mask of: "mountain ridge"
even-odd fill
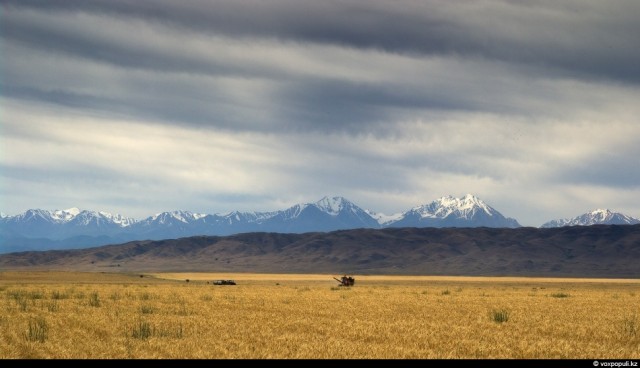
[[[295,234],[256,232],[225,236],[200,236],[178,239],[133,241],[122,244],[72,250],[31,251],[0,255],[0,269],[40,269],[55,270],[137,272],[221,272],[375,274],[421,275],[502,276],[561,277],[598,277],[637,278],[640,273],[640,265],[637,261],[640,256],[640,225],[595,225],[552,228],[396,228],[344,230]]]
[[[65,247],[65,240],[68,248],[85,247],[145,239],[171,239],[199,235],[217,235],[222,236],[250,232],[268,232],[297,233],[365,228],[412,227],[479,227],[516,228],[521,226],[515,219],[506,217],[473,194],[468,194],[460,198],[444,196],[427,204],[416,206],[404,212],[389,216],[363,209],[345,198],[338,196],[326,196],[315,202],[295,204],[284,210],[265,212],[245,212],[235,211],[224,214],[209,214],[178,210],[163,212],[138,220],[110,212],[81,210],[75,207],[64,210],[52,210],[30,209],[19,215],[0,217],[0,253],[27,250],[61,249]],[[572,224],[569,220],[563,221],[545,223],[548,227]]]
[[[103,211],[81,210],[75,207],[63,210],[28,209],[23,213],[11,216],[2,213],[2,218],[11,219],[22,219],[35,216],[48,217],[59,223],[64,223],[84,214],[110,219],[124,227],[145,221],[149,222],[161,217],[171,216],[185,222],[184,217],[190,217],[192,221],[208,216],[214,216],[226,218],[235,215],[254,217],[264,219],[270,218],[282,212],[296,213],[293,217],[308,207],[313,206],[328,214],[337,215],[344,209],[348,209],[354,212],[366,214],[370,218],[377,214],[386,219],[398,216],[416,209],[431,206],[446,199],[450,202],[466,205],[473,203],[481,208],[494,210],[483,201],[471,194],[467,194],[461,200],[452,196],[445,196],[426,205],[416,206],[404,212],[389,216],[371,211],[364,210],[345,198],[340,196],[330,197],[326,196],[315,202],[311,202],[295,204],[284,210],[261,212],[247,212],[233,211],[226,213],[205,214],[192,212],[187,210],[176,210],[157,213],[142,219],[136,219],[118,214],[113,214]],[[448,204],[450,213],[452,206]]]
[[[599,224],[604,225],[629,225],[640,224],[640,220],[623,214],[618,212],[614,212],[608,209],[596,209],[594,210],[569,219],[558,219],[547,222],[539,227],[544,228],[570,226],[587,226]]]
[[[387,223],[386,226],[399,227],[406,227],[410,226],[417,227],[479,227],[483,226],[490,227],[498,227],[513,228],[522,226],[514,219],[505,217],[496,210],[478,198],[471,194],[467,194],[462,198],[456,198],[451,195],[442,197],[428,204],[414,207],[410,210],[404,213],[397,219]],[[466,224],[471,224],[471,226],[463,226]]]

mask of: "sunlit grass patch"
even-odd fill
[[[91,293],[89,297],[89,305],[93,307],[100,307],[101,304],[98,292],[95,292],[95,291]]]
[[[494,322],[501,323],[507,322],[509,320],[509,316],[510,314],[508,310],[504,309],[501,309],[497,310],[492,310],[491,315],[491,317]]]
[[[27,341],[44,343],[46,339],[47,341],[49,327],[46,321],[43,317],[37,317],[28,321],[28,328],[24,335],[24,336]]]

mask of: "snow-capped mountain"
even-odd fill
[[[0,218],[0,253],[12,251],[27,250],[39,250],[59,248],[85,247],[129,240],[122,235],[135,220],[121,215],[115,215],[105,212],[82,211],[77,208],[69,208],[71,209],[50,211],[38,209],[30,209],[21,214],[13,216],[7,216]]]
[[[316,207],[320,210],[325,213],[334,216],[338,216],[345,211],[353,213],[358,213],[364,211],[343,197],[336,196],[332,197],[325,196],[321,199],[315,203],[311,204]]]
[[[107,212],[101,211],[98,214],[116,224],[122,227],[127,227],[137,222],[135,219],[123,216],[119,214],[112,214]]]
[[[610,211],[609,209],[597,209],[592,211],[570,219],[558,219],[547,222],[540,227],[544,228],[548,228],[570,226],[586,226],[598,224],[611,225],[627,225],[640,224],[640,220],[620,213]]]
[[[329,231],[345,229],[364,228],[379,228],[378,222],[370,216],[364,210],[353,203],[342,197],[324,197],[315,203],[297,204],[283,211],[278,211],[271,217],[264,220],[261,224],[262,231],[283,232],[296,232]]]
[[[134,219],[125,217],[119,214],[113,215],[107,212],[83,211],[77,208],[71,208],[64,210],[56,210],[50,211],[38,209],[30,209],[21,214],[14,216],[7,216],[0,219],[0,223],[4,229],[8,228],[13,232],[29,238],[33,238],[44,237],[52,239],[62,239],[74,236],[83,235],[93,236],[110,234],[118,232],[136,222]]]
[[[1,218],[10,223],[33,223],[42,222],[54,224],[63,224],[86,225],[94,223],[116,224],[121,227],[125,227],[130,225],[135,222],[135,219],[125,217],[119,214],[113,215],[107,212],[99,212],[83,210],[76,208],[71,208],[64,210],[56,210],[50,211],[38,209],[30,209],[21,214],[14,216],[4,216]]]
[[[67,223],[76,226],[81,226],[106,227],[123,228],[131,225],[137,221],[131,218],[127,218],[119,214],[113,215],[110,213],[102,211],[98,212],[85,210],[79,212],[72,217],[67,216],[62,223]]]
[[[51,218],[59,222],[67,222],[74,219],[76,216],[80,214],[81,210],[77,208],[74,208],[76,207],[64,210],[55,210],[50,212]]]
[[[206,214],[193,213],[189,211],[183,211],[177,210],[175,211],[158,213],[145,219],[139,222],[142,224],[151,224],[166,225],[170,226],[177,223],[189,223],[197,220],[206,216]]]
[[[462,198],[457,198],[450,196],[442,197],[428,204],[415,207],[404,213],[397,219],[382,224],[386,227],[502,227],[511,228],[520,227],[520,224],[514,219],[505,217],[500,213],[480,199],[470,194],[468,194]]]
[[[177,211],[160,213],[143,220],[131,226],[130,231],[140,237],[153,239],[182,237],[196,235],[228,235],[237,233],[261,231],[266,232],[298,233],[316,231],[326,231],[370,227],[379,227],[378,223],[363,210],[343,197],[325,197],[317,202],[311,203],[297,204],[285,210],[266,212],[242,212],[236,211],[225,214],[196,214],[186,211]]]
[[[232,212],[224,214],[206,214],[183,211],[162,212],[138,221],[116,214],[82,210],[75,208],[51,211],[32,209],[18,215],[0,217],[0,253],[19,250],[84,247],[136,240],[149,239],[156,240],[201,235],[227,235],[250,232],[272,232],[287,233],[320,232],[360,228],[403,227],[519,227],[516,221],[505,217],[476,197],[468,195],[460,199],[449,196],[399,214],[388,216],[363,209],[343,197],[325,197],[316,202],[297,204],[283,210],[267,212]]]
[[[159,213],[137,222],[129,226],[127,233],[133,235],[137,238],[148,238],[152,239],[169,238],[173,238],[191,235],[202,235],[195,228],[195,223],[199,220],[207,216],[206,214],[195,213],[188,211],[174,210],[176,211],[165,212]]]

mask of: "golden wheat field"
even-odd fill
[[[56,272],[0,272],[0,358],[597,358],[626,359],[640,356],[640,282],[636,280],[586,280],[562,279],[356,276],[356,285],[351,288],[337,287],[330,275],[180,274],[152,274],[138,275]],[[216,279],[236,279],[238,286],[215,286],[206,282]]]

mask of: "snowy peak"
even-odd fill
[[[415,207],[412,210],[424,218],[445,218],[453,215],[460,218],[470,219],[478,212],[483,212],[492,217],[497,211],[490,207],[485,202],[471,194],[468,194],[461,198],[456,198],[450,195],[442,197],[426,205]]]
[[[96,226],[109,226],[126,227],[136,222],[136,219],[125,217],[119,214],[114,215],[108,212],[100,211],[99,212],[86,210],[81,210],[75,207],[64,210],[58,210],[50,211],[51,216],[54,221],[61,224],[71,224],[75,226],[87,226],[91,225]]]
[[[222,216],[222,217],[227,220],[229,224],[240,222],[246,219],[248,217],[244,215],[246,214],[236,211],[235,211]]]
[[[467,194],[461,198],[457,198],[450,195],[442,197],[434,202],[436,202],[443,206],[451,207],[466,208],[476,207],[476,206],[485,208],[487,207],[486,203],[477,197],[471,194]]]
[[[73,216],[73,217],[69,216],[64,219],[65,223],[66,222],[72,223],[77,226],[87,226],[92,224],[97,225],[102,225],[109,221],[101,216],[96,212],[90,211],[82,211]]]
[[[114,215],[110,213],[102,211],[98,212],[98,216],[99,215],[122,227],[127,227],[137,222],[135,219],[131,218],[125,217],[119,214]]]
[[[489,215],[491,215],[496,212],[496,211],[485,203],[485,202],[471,194],[468,194],[461,198],[455,198],[451,196],[443,197],[434,202],[439,203],[440,208],[441,208],[448,212],[451,211],[451,212],[458,211],[462,213],[467,213],[472,211],[476,211],[480,210],[484,212]]]
[[[273,217],[279,217],[283,219],[281,220],[288,221],[298,218],[302,214],[304,210],[310,206],[312,206],[312,204],[297,204],[285,210],[279,211],[278,210],[278,215]]]
[[[49,212],[51,213],[51,217],[57,221],[62,222],[67,222],[73,219],[82,212],[81,211],[81,210],[75,207],[72,208],[64,210],[56,210]]]
[[[396,220],[389,221],[384,225],[396,227],[402,226],[421,227],[507,227],[511,228],[520,226],[515,219],[505,217],[493,208],[477,197],[471,194],[468,194],[461,198],[457,198],[450,195],[442,197],[428,204],[415,207],[404,213]]]
[[[303,203],[294,205],[285,210],[272,213],[267,217],[272,217],[280,212],[286,219],[293,219],[297,218],[305,212],[310,207],[332,216],[337,216],[345,210],[352,211],[357,208],[353,203],[342,197],[337,196],[331,197],[326,196],[314,203]]]
[[[53,222],[54,220],[50,211],[43,210],[37,209],[30,209],[21,214],[16,216],[10,217],[15,219],[25,221],[42,220],[50,222]]]
[[[464,208],[479,208],[486,212],[486,213],[490,214],[496,211],[489,206],[483,201],[477,197],[476,197],[471,194],[466,194],[460,201],[459,207]]]
[[[280,213],[287,219],[293,219],[297,218],[307,211],[308,209],[313,208],[331,216],[338,216],[345,213],[359,213],[358,211],[364,212],[364,211],[344,197],[336,196],[332,197],[326,196],[313,203],[305,203],[297,204],[283,211],[277,211]]]
[[[36,224],[34,223],[55,225],[56,224],[63,224],[74,218],[76,215],[70,212],[65,212],[68,210],[62,210],[50,211],[38,209],[29,209],[23,213],[13,216],[7,216],[1,219],[7,223],[21,224],[19,223],[29,224],[27,223]]]
[[[70,225],[79,226],[93,224],[101,225],[102,224],[114,224],[120,227],[126,227],[136,222],[134,219],[125,217],[119,214],[113,215],[107,212],[99,212],[83,210],[74,207],[63,210],[52,210],[52,211],[37,209],[30,209],[21,214],[14,216],[4,216],[3,220],[18,222],[41,221],[48,223],[60,225]]]
[[[576,217],[568,219],[558,219],[547,222],[540,227],[544,228],[548,228],[570,226],[587,226],[599,224],[608,225],[625,225],[640,224],[640,220],[617,212],[614,212],[608,209],[597,209]]]
[[[277,211],[273,216],[260,223],[260,229],[263,230],[292,233],[290,232],[328,231],[361,228],[379,228],[378,222],[370,216],[362,209],[345,198],[337,196],[331,197],[326,196],[314,203],[297,204],[283,211]]]
[[[587,214],[590,216],[588,217],[592,218],[597,221],[605,221],[609,220],[616,215],[616,214],[608,209],[596,209]]]
[[[66,222],[71,223],[77,226],[87,226],[91,225],[96,226],[105,226],[128,227],[137,221],[133,219],[125,217],[119,214],[113,215],[110,213],[102,211],[97,212],[84,210],[71,217],[68,216]],[[70,214],[74,212],[66,212]]]
[[[152,222],[162,224],[174,222],[176,221],[184,223],[189,223],[197,220],[208,215],[205,214],[193,213],[189,211],[176,210],[176,211],[158,213],[150,217],[145,221]]]
[[[223,219],[224,222],[229,224],[248,223],[252,224],[261,222],[272,217],[278,213],[276,212],[243,212],[235,211],[227,214],[221,215],[211,215],[214,217]]]
[[[317,202],[312,204],[323,212],[335,216],[339,214],[343,211],[351,211],[353,212],[355,208],[358,208],[354,204],[343,197],[338,196],[332,197],[325,196]]]

